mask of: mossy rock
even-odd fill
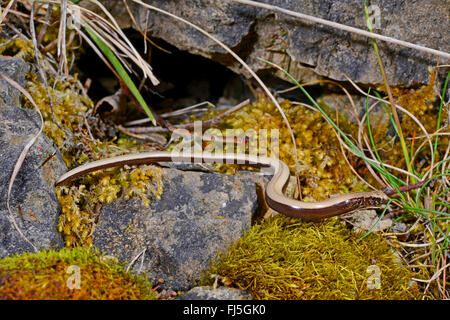
[[[9,299],[17,300],[56,299],[73,300],[77,299],[88,300],[92,299],[99,300],[135,299],[144,300],[157,299],[145,276],[136,276],[129,273],[113,259],[109,259],[105,256],[101,256],[98,251],[81,248],[66,248],[59,251],[48,250],[35,253],[26,253],[0,259],[0,300]]]
[[[402,266],[385,240],[380,236],[372,234],[359,240],[363,234],[355,232],[347,228],[336,219],[315,223],[302,222],[278,215],[255,226],[225,254],[220,254],[203,278],[203,284],[211,284],[218,275],[225,285],[234,286],[247,291],[257,299],[419,299],[421,295],[411,280],[412,275],[410,271]],[[379,270],[379,287],[376,279]]]

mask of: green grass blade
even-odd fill
[[[142,107],[147,115],[154,125],[157,125],[153,115],[145,101],[141,95],[139,91],[122,65],[110,48],[89,28],[85,27],[87,33],[99,48],[104,54],[113,66],[125,84],[136,99]]]
[[[448,83],[450,76],[450,72],[448,72],[447,75],[444,85],[443,91],[442,93],[442,97],[440,102],[440,106],[438,114],[437,124],[436,129],[436,133],[440,128],[441,118],[443,107],[445,97]],[[435,138],[433,154],[432,155],[432,163],[434,162],[434,158],[437,151],[438,142],[439,136],[436,136]]]

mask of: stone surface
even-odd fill
[[[299,81],[309,81],[325,77],[337,80],[346,80],[346,75],[359,84],[382,85],[382,78],[372,44],[368,38],[321,25],[309,23],[290,16],[230,1],[214,0],[169,1],[157,0],[146,0],[145,2],[184,18],[200,27],[222,41],[245,60],[254,71],[262,72],[269,69],[267,64],[257,59],[262,58],[275,62],[287,70]],[[421,1],[415,0],[398,1],[394,0],[372,1],[371,5],[378,5],[380,13],[371,15],[379,18],[375,29],[376,33],[450,53],[450,2],[438,0]],[[217,44],[189,26],[162,14],[149,11],[147,24],[147,10],[129,0],[129,6],[141,28],[147,30],[149,35],[160,38],[181,49],[210,58],[227,66],[238,73],[246,73],[238,63],[233,59]],[[437,65],[437,57],[423,52],[378,41],[379,46],[386,72],[391,85],[407,87],[428,83],[429,79],[428,67]],[[332,0],[306,1],[267,0],[261,2],[362,29],[367,30],[362,1]],[[135,28],[121,0],[112,0],[105,4],[122,26]],[[440,64],[445,64],[445,58],[440,58]]]
[[[53,184],[58,176],[64,173],[67,169],[58,150],[54,145],[45,135],[41,134],[29,151],[14,182],[10,203],[15,221],[22,232],[38,249],[59,248],[63,247],[62,237],[57,230],[60,209],[56,197]],[[0,93],[2,100],[0,107],[0,244],[0,257],[32,250],[31,246],[20,237],[11,220],[6,204],[9,181],[14,167],[24,147],[33,136],[38,132],[40,124],[39,117],[36,111],[23,109],[18,106],[20,93],[15,89],[11,87],[3,80],[0,84]],[[23,84],[27,70],[26,63],[17,59],[0,57],[0,72],[8,74],[16,81]]]
[[[250,300],[252,299],[251,295],[244,291],[236,288],[222,287],[215,288],[207,286],[202,286],[198,287],[195,287],[177,297],[178,300]]]
[[[23,60],[19,58],[12,57],[8,58],[0,55],[0,72],[19,83],[21,86],[25,86],[25,78],[26,74],[30,69],[29,65]],[[14,108],[19,106],[19,100],[21,95],[20,91],[13,87],[9,85],[6,80],[0,79],[0,110],[4,110],[10,108]]]
[[[392,219],[385,217],[383,217],[381,221],[375,210],[361,210],[354,212],[345,216],[351,223],[355,231],[363,232],[371,230],[371,231],[376,232],[386,230],[392,226]]]
[[[199,281],[203,272],[220,251],[225,252],[231,244],[238,240],[250,226],[252,216],[257,207],[256,187],[253,181],[249,178],[213,173],[185,172],[173,169],[163,169],[164,190],[160,200],[152,200],[149,208],[145,208],[139,199],[126,200],[121,198],[103,207],[93,237],[94,245],[108,255],[116,256],[121,261],[130,262],[145,249],[145,255],[139,257],[133,265],[133,270],[146,272],[151,281],[163,279],[162,289],[186,290],[194,286],[195,282]]]

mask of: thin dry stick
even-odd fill
[[[121,132],[131,137],[142,140],[147,141],[149,141],[155,144],[157,144],[161,146],[165,145],[167,143],[162,143],[161,139],[156,138],[156,137],[144,135],[141,135],[128,131],[127,128],[122,127],[121,125],[117,125],[116,128]],[[163,136],[157,135],[158,137],[162,137]]]
[[[339,87],[346,95],[349,100],[352,107],[351,113],[355,120],[359,123],[359,118],[357,115],[357,109],[351,96],[347,89],[344,86],[337,82],[332,80],[320,79],[322,80],[317,80],[304,83],[300,84],[304,87],[322,83],[330,83],[334,85]],[[296,89],[299,90],[300,88],[296,85],[287,89],[277,91],[276,94],[279,94],[288,92],[292,91]],[[311,107],[309,108],[315,109],[315,108],[306,104],[303,106]]]
[[[127,267],[126,270],[127,274],[130,270],[130,269],[139,257],[143,257],[141,261],[140,270],[142,267],[143,261],[145,257],[146,248],[145,248],[135,256]]]
[[[111,29],[108,29],[106,25],[99,21],[95,21],[94,19],[84,18],[82,25],[86,28],[87,27],[99,38],[114,52],[114,54],[128,72],[134,72],[129,64],[125,59],[123,55],[118,52],[118,49],[122,51],[125,56],[129,58],[136,63],[139,63],[132,52],[126,48],[126,44],[117,38],[117,34],[111,33]]]
[[[376,159],[376,157],[368,141],[368,137],[364,131],[364,125],[366,114],[364,114],[362,118],[359,122],[358,133],[358,145],[360,149],[363,149],[363,144],[361,140],[362,139],[364,140],[366,147],[372,158],[372,159]],[[377,175],[373,167],[369,165],[368,161],[364,161],[368,170],[369,170],[372,175],[380,184],[385,186],[389,185],[387,181],[383,175]],[[379,103],[377,102],[376,101],[373,105],[368,108],[368,114],[371,114],[370,113],[374,107]]]
[[[112,23],[106,20],[102,17],[84,8],[70,5],[80,9],[83,14],[80,18],[81,18],[80,24],[90,27],[92,32],[96,34],[103,42],[108,43],[108,40],[104,39],[106,37],[116,45],[118,49],[121,49],[125,55],[141,68],[144,74],[144,78],[149,77],[153,85],[159,85],[159,80],[153,75],[151,66],[146,61],[142,59],[140,55],[134,52],[136,50],[129,45],[127,39],[121,40],[120,37],[122,31],[117,27],[115,22]],[[119,54],[114,46],[109,45],[109,48],[113,51],[115,55],[129,72],[133,72],[132,71],[128,64],[124,59],[121,54]],[[93,18],[85,17],[86,14],[95,17]],[[101,33],[105,36],[102,36],[98,33]],[[123,34],[122,38],[126,36]]]
[[[425,283],[429,283],[437,279],[443,271],[450,267],[450,263],[445,265],[436,272],[435,273],[429,280],[425,280],[414,278],[412,278],[412,280]]]
[[[174,130],[172,129],[184,129],[189,130],[194,128],[196,124],[194,123],[186,123],[188,124],[172,125],[168,128],[158,127],[149,127],[131,128],[127,128],[128,131],[135,133],[140,133],[161,132],[169,132]],[[249,98],[239,104],[212,118],[207,120],[203,120],[201,124],[202,128],[207,128],[215,125],[220,122],[221,119],[241,109],[246,106],[250,103]]]
[[[57,56],[60,57],[59,66],[59,74],[62,75],[63,73],[63,67],[64,69],[64,74],[68,74],[67,60],[66,53],[66,33],[67,11],[67,0],[61,0],[61,10],[58,37]]]
[[[35,108],[39,115],[41,123],[38,133],[31,138],[25,146],[22,151],[15,165],[9,182],[7,196],[7,207],[9,212],[9,216],[12,223],[19,234],[33,249],[36,253],[38,251],[36,247],[23,233],[17,224],[14,218],[10,204],[12,189],[15,179],[22,165],[29,150],[34,143],[42,132],[44,123],[42,115],[39,109],[30,94],[24,89],[15,81],[0,72],[0,78],[1,78],[17,89],[26,96],[26,97]]]
[[[23,25],[25,25],[25,23],[22,17],[27,18],[29,18],[29,14],[24,13],[13,9],[9,9],[8,13],[11,13],[17,16],[22,24]],[[35,18],[36,21],[40,23],[45,23],[45,21],[40,19],[41,18]],[[6,24],[12,29],[13,29],[11,24]],[[13,30],[17,33],[20,33],[16,30],[19,30],[17,29]]]
[[[362,178],[351,164],[346,154],[345,153],[344,147],[344,143],[341,138],[337,131],[332,127],[331,128],[335,135],[338,140],[339,146],[344,159],[352,172],[353,172],[358,179],[359,179],[370,188],[374,190],[378,190],[375,187],[370,184],[364,179]],[[292,104],[299,105],[306,107],[311,110],[315,112],[319,112],[316,108],[310,105],[304,103],[298,102],[291,102]],[[348,97],[351,101],[353,105],[352,97],[348,95]],[[336,108],[336,113],[338,113],[337,109]]]
[[[91,39],[83,33],[80,29],[75,26],[74,27],[74,28],[79,34],[89,45],[100,58],[103,62],[118,79],[120,79],[120,77],[113,67],[111,65],[109,62],[103,55],[97,47],[91,40]]]
[[[39,48],[41,44],[44,36],[46,33],[47,29],[50,24],[50,21],[51,15],[53,11],[53,4],[49,4],[47,10],[45,18],[46,23],[43,23],[43,25],[41,29],[37,38],[37,44]]]
[[[3,12],[0,19],[0,24],[2,24],[3,20],[4,20],[13,4],[14,4],[15,0],[11,0],[8,4],[3,10]]]
[[[243,0],[231,0],[233,1],[248,5],[262,8],[292,16],[309,21],[316,23],[318,23],[342,30],[360,35],[370,38],[380,40],[391,43],[429,53],[442,57],[446,58],[450,58],[450,54],[449,53],[429,48],[393,38],[370,32],[364,30],[349,26],[327,20],[304,14],[279,7],[271,5],[253,1]]]
[[[199,107],[203,105],[207,105],[213,107],[215,107],[215,105],[208,101],[205,101],[200,103],[183,108],[175,111],[165,113],[158,115],[162,118],[165,118],[178,117],[185,114],[199,112],[208,110],[205,108],[200,109]],[[148,117],[146,118],[140,119],[127,122],[122,125],[126,126],[131,126],[140,125],[151,122],[151,121]]]
[[[264,83],[248,65],[235,53],[227,46],[216,38],[201,28],[194,24],[184,19],[164,10],[158,8],[150,5],[138,0],[131,0],[134,2],[142,6],[147,8],[158,12],[168,16],[172,18],[182,22],[190,26],[203,34],[215,42],[236,59],[252,76],[259,84],[267,95],[278,109],[290,133],[291,138],[293,143],[294,150],[293,150],[295,162],[297,182],[300,190],[300,183],[299,174],[300,170],[299,166],[297,148],[296,144],[296,140],[289,122],[286,116],[278,102]]]
[[[318,80],[316,81],[312,81],[301,85],[303,86],[312,85],[317,83],[328,82],[341,88],[344,92],[349,100],[353,110],[351,112],[354,118],[357,122],[360,129],[362,125],[361,121],[357,115],[357,109],[352,98],[350,94],[346,88],[340,84],[334,81],[328,80]],[[344,144],[341,138],[333,127],[333,132],[334,132],[339,142],[341,151],[347,164],[355,175],[364,183],[372,189],[375,190],[377,189],[370,184],[359,175],[350,163],[347,156],[344,151]],[[388,185],[382,181],[374,171],[370,165],[365,161],[366,166],[371,173],[374,178],[382,185]],[[317,112],[319,111],[315,108],[306,104],[300,103],[295,103],[298,104],[303,105]],[[298,86],[294,86],[288,90],[298,89]],[[359,146],[362,150],[361,142],[359,140]],[[336,108],[336,113],[338,112]],[[287,92],[287,90],[283,91]]]

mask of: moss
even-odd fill
[[[250,228],[249,232],[230,248],[226,254],[221,253],[201,280],[204,285],[213,283],[212,275],[218,275],[225,284],[247,290],[257,299],[418,299],[420,295],[418,290],[410,284],[412,274],[397,262],[387,242],[381,237],[373,234],[358,242],[361,235],[346,228],[335,219],[319,223],[308,223],[278,215]],[[367,272],[368,267],[374,265],[379,268],[381,277],[380,289],[370,288],[372,273]]]
[[[407,110],[415,116],[429,133],[435,132],[437,125],[437,112],[436,104],[438,96],[435,90],[436,82],[436,73],[434,69],[430,69],[430,83],[415,90],[411,89],[391,88],[395,102]],[[407,115],[399,111],[401,118],[402,131],[405,137],[408,149],[414,153],[419,145],[423,142],[425,138],[416,138],[425,135],[416,122]],[[399,140],[394,143],[387,144],[391,148],[383,148],[380,152],[385,162],[398,167],[406,168]],[[449,136],[439,136],[440,144],[437,151],[435,160],[439,161],[445,153],[449,140]],[[375,130],[381,137],[375,140],[381,145],[386,145],[386,130],[381,130],[377,128]],[[415,165],[415,169],[418,173],[427,168],[428,161],[421,161],[421,165],[418,160],[412,165]],[[420,155],[421,158],[431,159],[430,148],[424,148]],[[443,109],[442,119],[448,118],[448,108]]]
[[[26,253],[0,259],[0,299],[28,300],[39,299],[93,299],[97,300],[116,299],[157,299],[145,276],[135,275],[125,271],[123,267],[111,259],[107,259],[96,251],[81,248],[71,249],[66,248],[59,251],[52,250],[35,253]],[[79,288],[75,288],[76,282],[72,281],[76,276],[79,269]],[[71,270],[69,266],[75,266],[80,268]]]
[[[162,171],[159,167],[148,165],[130,168],[114,168],[96,172],[88,175],[75,185],[68,187],[64,186],[56,188],[57,197],[62,209],[58,226],[58,230],[64,234],[66,246],[70,246],[83,245],[88,247],[92,245],[92,235],[99,212],[100,206],[105,203],[110,203],[122,195],[128,199],[134,196],[139,196],[144,206],[148,207],[150,194],[159,199],[162,192]]]
[[[19,37],[12,40],[6,39],[4,38],[0,39],[0,43],[7,43],[7,44],[0,46],[0,54],[6,56],[11,56],[19,58],[31,63],[34,58],[34,49],[33,44],[31,40],[23,39]]]
[[[304,201],[322,200],[334,194],[365,190],[365,186],[353,175],[340,151],[339,143],[332,128],[320,114],[302,106],[295,105],[286,100],[280,104],[290,123],[296,139],[297,149],[297,154],[300,164],[300,178],[303,184],[302,191]],[[268,141],[270,141],[270,129],[279,129],[279,158],[289,166],[293,175],[295,171],[295,158],[290,134],[277,108],[269,101],[261,97],[256,101],[221,121],[219,129],[233,128],[245,131],[253,129],[257,132],[261,129],[267,129],[269,134]],[[356,127],[343,117],[341,115],[338,120],[341,127],[347,132],[356,133]],[[223,172],[232,173],[238,168],[223,164],[220,168]],[[356,162],[360,160],[350,155],[351,160]],[[335,114],[329,113],[335,121]]]
[[[93,107],[93,102],[80,94],[76,76],[63,82],[59,81],[55,83],[50,82],[48,89],[50,93],[52,106],[53,106],[54,117],[57,123],[68,132],[72,133],[80,130],[80,126],[84,125],[85,112]],[[46,87],[41,82],[37,81],[37,75],[28,75],[27,89],[33,98],[42,114],[44,121],[44,133],[55,142],[58,147],[62,148],[68,137],[66,133],[54,123],[53,119],[52,110]],[[67,154],[65,158],[66,164],[71,165],[71,160],[70,162]],[[24,106],[32,108],[28,101]]]

